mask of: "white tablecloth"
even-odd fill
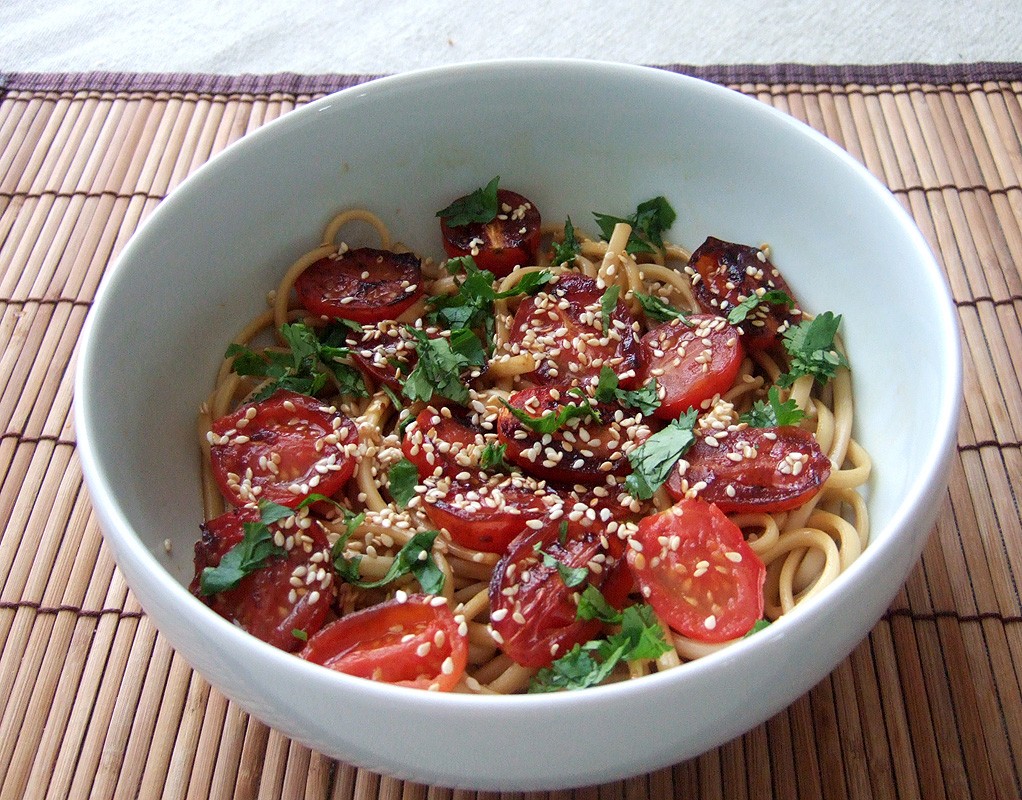
[[[1022,61],[1022,0],[822,0],[814,3],[797,0],[684,0],[680,2],[573,0],[545,0],[518,2],[409,0],[152,0],[0,0],[0,72],[76,72],[83,71],[243,73],[384,73],[487,58],[536,56],[597,58],[643,64],[762,64],[784,62],[827,64],[948,63],[983,61]]]

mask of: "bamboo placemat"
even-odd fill
[[[0,641],[0,797],[147,797],[471,798],[477,794],[404,783],[325,758],[267,728],[210,688],[167,646],[128,590],[107,552],[82,483],[70,410],[76,343],[101,275],[143,218],[189,173],[237,138],[323,93],[367,80],[370,76],[0,75],[0,522]],[[551,795],[562,798],[636,798],[648,795],[694,798],[1010,798],[1022,795],[1022,526],[1019,514],[1022,462],[1022,64],[850,67],[671,67],[732,86],[807,122],[844,147],[887,184],[913,215],[946,270],[964,334],[966,395],[957,457],[936,529],[916,570],[871,635],[826,679],[775,718],[728,744],[680,765],[626,781]]]

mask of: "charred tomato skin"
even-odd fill
[[[490,271],[497,277],[505,277],[517,266],[527,266],[535,263],[541,236],[541,214],[534,204],[522,195],[510,190],[497,189],[497,216],[489,222],[474,222],[463,225],[451,226],[445,218],[441,217],[440,224],[445,252],[451,258],[471,256],[479,268]]]
[[[423,293],[423,285],[420,259],[412,253],[401,253],[371,248],[360,248],[325,257],[313,263],[298,276],[294,285],[299,301],[310,313],[323,317],[346,319],[362,324],[378,322],[387,319],[394,319],[413,304]]]
[[[715,504],[725,513],[775,513],[792,509],[805,504],[820,490],[830,475],[832,464],[811,433],[795,425],[770,428],[746,428],[728,432],[716,438],[717,446],[710,446],[704,438],[697,438],[677,468],[673,470],[665,485],[669,494],[676,500],[686,495],[683,480],[689,487],[699,483],[706,484],[698,493],[700,497]]]
[[[689,262],[693,282],[692,291],[701,309],[708,314],[718,314],[725,317],[746,298],[758,293],[774,290],[783,291],[794,300],[794,295],[780,271],[772,264],[764,251],[756,247],[726,241],[710,236],[693,252]],[[750,350],[767,350],[779,343],[779,331],[801,319],[797,309],[789,310],[786,306],[765,303],[756,307],[745,320],[738,324],[745,346]]]

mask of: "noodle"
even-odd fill
[[[842,366],[824,392],[816,388],[812,376],[799,377],[784,395],[806,413],[801,425],[811,431],[832,465],[829,477],[814,499],[790,512],[730,514],[766,567],[765,614],[772,620],[792,611],[799,603],[823,590],[858,557],[870,537],[866,503],[857,489],[865,485],[872,469],[869,455],[852,437],[854,411],[849,371]],[[326,521],[331,544],[341,541],[347,555],[360,555],[359,572],[365,580],[381,580],[393,566],[398,550],[418,532],[434,529],[418,497],[402,509],[390,499],[387,475],[391,466],[401,458],[401,424],[424,406],[419,402],[402,411],[389,389],[371,387],[369,399],[338,398],[336,404],[355,420],[361,441],[355,474],[338,500],[353,513],[366,514],[350,532],[341,521]],[[501,649],[490,626],[490,581],[499,556],[456,544],[441,532],[430,555],[444,577],[443,597],[466,624],[470,666],[455,691],[506,693],[524,691],[537,670],[514,663]],[[556,276],[572,271],[620,288],[620,299],[647,328],[652,326],[641,312],[640,293],[697,313],[688,250],[669,243],[656,252],[637,258],[626,251],[631,227],[619,223],[608,242],[583,237],[573,264],[553,266],[541,263],[518,268],[495,284],[497,293],[511,292],[525,276],[545,269]],[[337,214],[325,227],[321,244],[299,257],[286,271],[269,298],[269,308],[251,320],[233,341],[246,347],[287,323],[305,319],[309,325],[321,324],[295,305],[293,287],[300,275],[315,262],[348,249],[338,238],[350,223],[365,223],[375,231],[383,250],[393,246],[386,224],[368,210],[356,209]],[[512,345],[512,319],[522,297],[500,297],[493,303],[495,340],[486,374],[474,383],[473,403],[494,415],[526,376],[538,369],[539,358]],[[259,386],[231,372],[232,359],[227,357],[217,373],[216,383],[198,419],[202,461],[202,503],[207,520],[225,511],[224,499],[209,470],[210,445],[206,437],[213,421],[228,414]],[[746,357],[731,388],[720,399],[736,416],[750,409],[788,368],[775,354],[756,351]],[[658,658],[635,660],[613,672],[612,681],[670,669],[728,646],[697,641],[678,634],[657,618],[670,649]],[[426,296],[455,295],[460,286],[453,276],[429,263],[423,268]],[[379,602],[386,592],[346,586],[339,603],[346,613]],[[397,317],[400,322],[415,322],[427,312],[427,300],[420,299]],[[651,499],[652,509],[663,510],[675,504],[662,486]],[[543,235],[557,239],[564,231],[548,226]],[[416,585],[408,575],[389,588]]]

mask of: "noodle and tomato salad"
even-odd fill
[[[676,214],[664,196],[645,201],[624,216],[594,212],[598,236],[576,230],[572,221],[545,227],[535,204],[494,179],[436,213],[446,260],[423,259],[393,239],[386,225],[367,209],[343,211],[326,226],[321,242],[285,270],[266,307],[230,344],[210,397],[199,412],[204,514],[191,590],[214,610],[264,641],[340,672],[423,689],[487,693],[577,689],[669,669],[749,636],[821,590],[856,558],[868,540],[868,513],[858,489],[868,480],[871,459],[852,437],[853,408],[849,368],[839,340],[840,315],[803,311],[767,248],[708,238],[692,252],[663,238]],[[374,246],[349,247],[342,234],[369,225]]]

